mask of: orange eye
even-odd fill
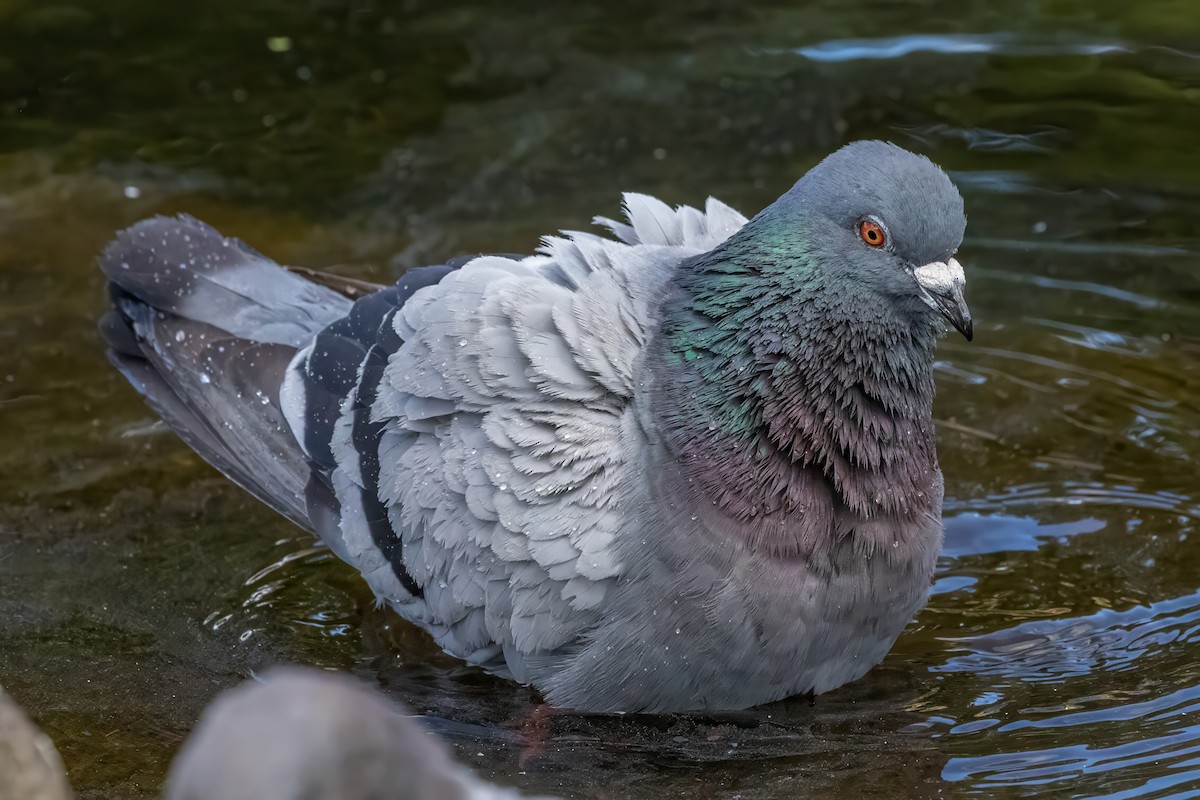
[[[882,225],[870,219],[865,219],[859,223],[859,233],[862,240],[869,246],[878,248],[884,246],[887,240],[887,235]]]

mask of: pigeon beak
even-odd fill
[[[922,298],[925,303],[944,317],[970,342],[973,337],[973,325],[970,311],[964,298],[965,278],[962,266],[952,258],[945,262],[932,262],[914,270],[914,275],[922,291]]]

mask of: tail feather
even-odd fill
[[[147,219],[118,234],[101,256],[100,267],[111,282],[129,295],[154,309],[193,321],[206,323],[240,338],[299,347],[307,343],[317,331],[348,313],[351,301],[331,289],[312,282],[277,265],[241,241],[225,237],[207,224],[186,215],[175,218],[159,217]]]
[[[389,566],[401,588],[415,599],[424,594],[406,570],[402,543],[379,496],[378,423],[371,421],[371,409],[388,355],[402,345],[392,319],[413,294],[437,283],[469,258],[408,271],[394,286],[382,287],[332,275],[285,269],[241,243],[190,217],[150,219],[118,235],[100,257],[114,307],[100,324],[112,362],[186,443],[233,481],[293,521],[315,533],[343,559],[363,570]]]
[[[280,391],[291,358],[324,327],[347,313],[351,301],[331,290],[298,277],[234,239],[227,239],[197,219],[149,219],[120,234],[101,256],[100,266],[109,278],[113,307],[100,326],[113,363],[182,439],[222,473],[297,524],[315,531],[306,494],[312,470],[308,459],[286,421]]]

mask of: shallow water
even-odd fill
[[[1200,269],[1200,10],[1188,0],[1149,3],[1083,2],[633,3],[582,4],[327,0],[311,3],[214,1],[190,12],[143,0],[0,2],[0,681],[54,737],[83,798],[153,797],[180,741],[213,693],[280,660],[351,670],[411,704],[481,773],[499,782],[574,797],[923,797],[1200,798]],[[538,699],[530,692],[458,665],[394,615],[373,609],[363,582],[300,532],[232,488],[165,431],[106,364],[93,326],[104,299],[92,258],[114,230],[152,213],[192,212],[279,259],[382,280],[424,260],[479,250],[530,250],[541,234],[616,212],[621,189],[697,204],[710,192],[748,212],[763,206],[838,142],[880,135],[929,154],[950,170],[966,196],[968,296],[977,319],[975,344],[947,338],[939,351],[937,413],[947,490],[947,545],[930,601],[883,665],[858,684],[828,695],[731,715],[645,718],[556,716],[544,747],[527,747],[519,728]]]

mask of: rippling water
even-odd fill
[[[214,692],[281,659],[351,670],[411,703],[468,763],[499,782],[576,797],[945,797],[1200,798],[1200,406],[1200,147],[1200,10],[1186,2],[912,2],[500,4],[216,2],[188,12],[135,0],[47,3],[0,1],[0,680],[56,739],[82,797],[152,797],[179,742]],[[930,602],[882,666],[858,684],[819,698],[726,715],[679,717],[554,716],[542,744],[522,733],[537,697],[455,663],[391,613],[375,609],[360,580],[307,537],[227,485],[170,435],[106,365],[93,326],[104,300],[91,258],[114,230],[151,213],[193,212],[280,259],[381,280],[421,261],[480,249],[529,250],[541,234],[614,211],[626,188],[694,204],[710,193],[753,212],[840,141],[878,135],[934,156],[963,188],[970,222],[962,254],[978,328],[974,345],[947,338],[939,351],[937,416],[947,489],[947,541]]]

